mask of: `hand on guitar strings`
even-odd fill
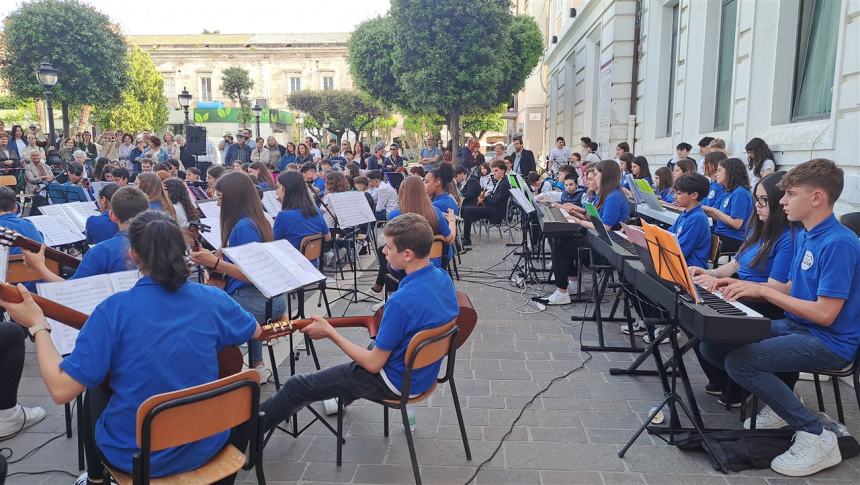
[[[32,252],[22,248],[22,252],[24,259],[26,265],[32,268],[37,269],[44,267],[46,263],[45,252],[46,244],[42,244],[38,252]]]
[[[199,251],[192,251],[189,253],[189,257],[193,262],[201,265],[207,268],[212,269],[218,261],[220,259],[215,254],[206,250]]]
[[[309,336],[314,340],[318,340],[330,337],[335,331],[329,322],[324,318],[318,315],[312,315],[311,318],[313,322],[301,329],[300,332]]]
[[[27,328],[43,323],[47,324],[43,311],[35,302],[30,293],[20,282],[16,287],[22,298],[22,302],[16,303],[0,299],[0,306],[4,307],[11,317],[13,321]]]

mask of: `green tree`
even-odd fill
[[[505,121],[501,117],[501,111],[485,113],[465,115],[463,118],[463,129],[465,133],[479,140],[489,131],[495,131],[499,132],[504,130],[506,125]]]
[[[222,94],[231,100],[238,103],[241,110],[240,117],[244,128],[252,117],[250,102],[250,89],[254,87],[254,82],[250,78],[248,70],[238,67],[229,67],[223,71],[222,75],[221,90]]]
[[[107,105],[119,102],[121,93],[128,84],[128,71],[126,59],[126,43],[117,26],[111,23],[108,17],[94,8],[76,0],[37,0],[23,4],[3,21],[3,45],[0,49],[0,75],[13,95],[24,98],[41,98],[44,91],[33,73],[43,60],[50,62],[59,71],[59,81],[53,92],[57,100],[66,108],[70,105],[81,105],[80,124],[87,124],[90,105]],[[68,134],[68,120],[64,119],[64,131]]]
[[[24,125],[27,123],[37,120],[36,104],[33,99],[26,99],[8,95],[2,95],[0,98],[0,118],[5,122],[7,131],[10,131],[12,125],[17,124]]]
[[[393,0],[389,16],[369,20],[359,25],[348,44],[350,67],[356,85],[371,95],[406,112],[441,115],[445,117],[453,140],[459,146],[461,116],[465,114],[487,112],[494,110],[522,88],[526,79],[537,64],[543,48],[539,27],[531,17],[511,15],[509,0],[483,0],[479,2],[466,2],[459,0]]]
[[[147,129],[158,129],[166,124],[168,117],[167,101],[163,93],[163,80],[161,75],[156,69],[151,57],[137,46],[133,46],[127,53],[127,60],[129,68],[129,85],[123,92],[119,103],[102,107],[97,105],[94,115],[96,120],[100,125],[118,129],[128,132],[137,132]]]
[[[346,132],[353,131],[360,139],[360,134],[373,124],[377,119],[388,114],[388,112],[364,94],[353,91],[339,90],[303,90],[290,95],[287,100],[290,107],[306,113],[305,124],[308,128],[308,116],[320,124],[324,122],[329,124],[327,131],[341,140]]]

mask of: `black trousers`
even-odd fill
[[[82,413],[83,426],[82,435],[86,460],[88,477],[97,480],[105,478],[103,463],[116,470],[121,470],[131,474],[131,470],[125,470],[108,462],[99,449],[95,439],[95,426],[100,416],[107,406],[111,396],[111,392],[99,386],[95,388],[88,388],[84,397],[84,409],[78,411]],[[228,442],[244,453],[247,447],[248,440],[254,438],[240,431],[241,427],[232,429]],[[237,473],[215,483],[219,485],[232,485],[235,481]]]
[[[558,238],[551,241],[551,250],[552,270],[557,288],[566,290],[568,286],[568,277],[577,275],[577,267],[578,249],[582,247],[587,247],[587,241],[585,237],[576,236],[574,237]],[[583,264],[589,264],[589,261],[583,261]]]
[[[461,208],[461,216],[464,222],[462,238],[464,242],[471,242],[471,226],[474,220],[486,219],[491,223],[497,223],[504,219],[504,214],[499,215],[497,211],[493,207],[473,206],[470,206]]]
[[[733,253],[737,252],[741,245],[742,245],[743,241],[728,236],[722,235],[718,235],[721,242],[721,247],[720,249],[721,253]]]
[[[25,354],[25,347],[24,340],[27,334],[24,328],[16,324],[8,322],[0,322],[0,410],[11,409],[17,405],[17,392],[23,369]]]

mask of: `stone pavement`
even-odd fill
[[[479,472],[477,484],[777,484],[800,483],[831,484],[860,482],[860,460],[849,460],[810,479],[788,479],[767,469],[722,475],[713,469],[703,454],[684,453],[652,436],[643,435],[621,460],[616,454],[647,416],[648,410],[663,398],[657,378],[611,376],[608,369],[630,363],[635,355],[622,353],[594,353],[581,370],[557,379],[581,365],[589,357],[580,350],[580,323],[570,321],[571,315],[583,315],[587,309],[582,304],[535,313],[521,293],[506,281],[510,263],[500,260],[510,249],[495,235],[491,242],[475,240],[475,249],[463,256],[459,289],[469,294],[480,318],[471,339],[458,350],[456,378],[474,459],[466,462],[448,387],[443,385],[428,402],[417,407],[416,447],[424,483],[463,484],[494,451],[523,407],[554,378],[558,380],[529,406],[494,458]],[[344,422],[346,437],[343,467],[335,467],[335,438],[318,422],[297,439],[278,432],[265,449],[265,471],[268,483],[412,483],[412,475],[407,447],[398,415],[392,412],[391,437],[383,438],[382,411],[376,404],[360,401],[349,407]],[[48,419],[21,435],[0,445],[14,449],[14,460],[63,430],[63,409],[52,403],[42,382],[30,346],[20,392],[21,403],[46,407]],[[11,465],[10,472],[61,469],[78,475],[75,439],[59,438],[19,464]],[[705,422],[712,427],[739,427],[737,413],[727,412],[703,392],[704,377],[694,361],[687,360]],[[860,417],[851,389],[842,385],[849,431],[860,435]],[[60,474],[10,477],[9,484],[71,483],[71,478]],[[327,341],[316,344],[322,366],[346,361],[344,355]],[[812,383],[802,381],[797,387],[807,403],[816,402]],[[605,324],[607,336],[617,343],[624,343],[617,324]],[[581,339],[593,343],[596,335],[594,324],[586,322]],[[367,314],[370,302],[352,304],[348,314]],[[313,369],[313,361],[303,354],[297,366],[302,373]],[[825,402],[835,417],[831,385],[825,382]],[[355,342],[367,343],[367,336],[355,329],[347,333]],[[253,473],[240,475],[239,483],[256,483]],[[361,276],[359,287],[370,287],[370,274]],[[275,390],[273,383],[263,387],[265,397]],[[341,301],[333,306],[339,315],[346,306]],[[300,423],[308,422],[309,412],[299,414]],[[288,365],[280,365],[281,376],[289,375]],[[310,308],[315,309],[316,296],[309,296]]]

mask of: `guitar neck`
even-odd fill
[[[80,259],[47,246],[45,248],[45,257],[70,268],[77,268],[80,263]],[[43,244],[34,240],[18,235],[13,242],[13,245],[31,252],[38,252]]]
[[[289,335],[295,331],[302,329],[313,323],[313,319],[300,319],[298,320],[287,320],[269,323],[262,326],[263,332],[258,340],[264,341]],[[367,316],[337,317],[328,318],[326,319],[334,328],[366,328],[373,338],[377,330],[374,317],[369,315]]]
[[[50,318],[80,330],[89,316],[78,311],[42,297],[36,294],[31,294],[34,301],[42,310],[46,317]],[[0,283],[0,298],[4,301],[15,303],[19,303],[24,300],[17,287],[7,283]]]

